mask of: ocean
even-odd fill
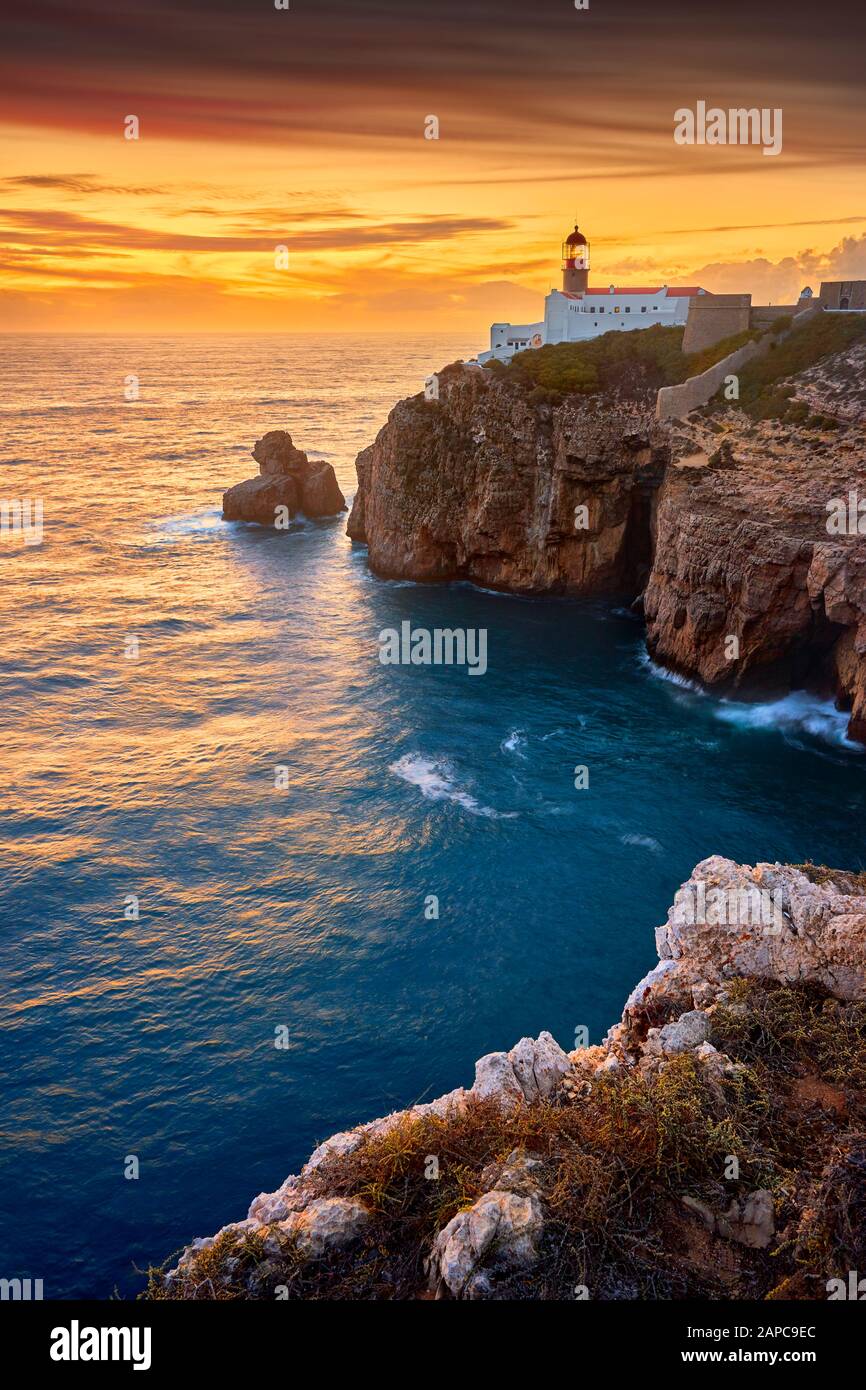
[[[42,544],[0,543],[4,773],[0,825],[2,1277],[42,1278],[45,1297],[134,1295],[147,1265],[244,1214],[254,1195],[275,1188],[330,1133],[472,1081],[474,1059],[546,1028],[568,1049],[582,1025],[598,1041],[655,957],[653,932],[694,863],[708,855],[865,867],[866,756],[844,740],[845,717],[806,694],[751,707],[718,701],[658,673],[644,658],[640,624],[613,605],[378,581],[345,534],[345,516],[276,532],[220,520],[220,492],[258,470],[248,451],[267,429],[289,428],[298,446],[332,463],[345,493],[355,490],[354,461],[400,397],[421,389],[426,374],[480,345],[452,335],[346,337],[0,337],[1,496],[43,500]],[[381,664],[377,635],[402,625],[486,630],[486,669]],[[575,767],[589,768],[589,787],[575,788]]]

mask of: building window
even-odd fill
[[[599,311],[602,315],[605,311],[605,306],[600,306]]]
[[[616,314],[620,313],[620,306],[615,306],[613,312]]]
[[[641,309],[642,314],[647,312],[647,310],[646,306],[642,306]]]
[[[631,310],[630,306],[626,306],[625,309],[625,313],[629,313],[632,311]]]

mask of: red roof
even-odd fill
[[[667,297],[691,297],[703,292],[700,287],[672,287],[657,286],[653,287],[616,287],[612,290],[608,287],[589,287],[582,295],[563,291],[564,296],[570,299],[583,299],[586,295],[601,296],[608,296],[612,293],[618,295],[658,295],[663,289]]]

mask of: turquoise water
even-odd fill
[[[844,718],[806,696],[750,708],[719,703],[656,675],[643,659],[640,626],[607,605],[508,598],[460,586],[426,588],[374,580],[340,520],[301,525],[284,535],[219,520],[220,491],[256,471],[247,451],[265,429],[290,427],[298,445],[332,461],[346,491],[354,489],[353,461],[399,396],[421,388],[425,374],[479,344],[441,337],[338,339],[0,339],[3,496],[43,497],[43,545],[2,547],[4,793],[0,810],[2,1135],[0,1275],[43,1278],[47,1297],[135,1292],[140,1268],[245,1212],[255,1193],[276,1187],[328,1133],[470,1081],[475,1057],[548,1027],[566,1048],[584,1023],[595,1041],[619,1015],[625,995],[654,960],[653,931],[694,862],[713,852],[748,861],[806,858],[862,869],[866,758],[844,743]],[[376,635],[408,619],[417,627],[486,628],[489,671],[481,678],[456,668],[381,666]],[[140,376],[140,400],[123,401],[126,375]],[[574,790],[575,765],[589,766],[590,788]],[[139,897],[139,920],[123,917],[128,895]],[[127,1156],[138,1156],[140,1178],[124,1179]],[[439,920],[424,916],[428,896],[439,897]],[[128,636],[139,638],[138,660],[123,656]],[[276,765],[288,768],[286,789],[274,788]],[[275,1049],[275,1029],[286,1027],[289,1046]]]

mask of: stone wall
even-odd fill
[[[851,310],[866,310],[866,280],[856,280],[848,282],[821,282],[820,301],[823,307],[832,310],[838,310],[844,308]]]
[[[799,303],[784,305],[752,306],[750,317],[750,327],[754,328],[769,329],[779,317],[791,317],[811,306],[808,300],[805,304]]]
[[[699,375],[691,378],[680,384],[660,388],[657,398],[656,415],[659,420],[685,416],[691,411],[707,403],[723,384],[726,377],[755,357],[767,351],[767,339],[747,343]]]
[[[780,339],[824,310],[819,303],[802,310],[794,316],[791,328],[778,335],[769,334],[758,340],[747,343],[724,358],[704,372],[677,385],[660,388],[657,396],[656,415],[657,420],[684,417],[691,411],[707,403],[723,384],[726,376],[734,373],[754,357],[765,355],[769,350],[771,341]]]
[[[688,315],[683,342],[683,351],[688,354],[699,352],[726,338],[748,329],[750,325],[751,294],[711,295],[690,297]]]

